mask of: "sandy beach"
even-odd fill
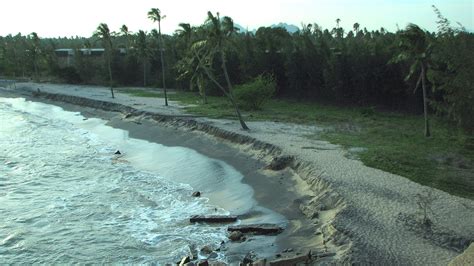
[[[425,265],[445,265],[465,250],[474,238],[474,201],[460,198],[438,190],[422,186],[403,177],[364,166],[360,161],[349,156],[347,150],[324,141],[306,137],[324,130],[317,125],[302,125],[269,121],[248,122],[251,131],[241,131],[237,121],[189,116],[179,104],[172,102],[169,107],[165,107],[162,99],[132,97],[117,90],[115,99],[110,98],[109,91],[106,87],[20,83],[13,89],[0,91],[0,96],[8,94],[59,105],[68,110],[80,111],[84,116],[107,118],[112,126],[128,130],[131,136],[171,146],[185,146],[212,158],[218,158],[235,167],[245,176],[243,182],[250,185],[255,191],[255,197],[260,205],[284,215],[290,222],[284,233],[276,237],[277,253],[290,249],[284,256],[295,256],[311,250],[320,257],[315,257],[314,264],[335,263]],[[420,210],[415,199],[417,194],[426,195],[430,190],[433,196],[432,208],[434,213],[433,225],[428,229],[418,222]],[[257,247],[248,241],[229,248],[229,254],[241,256],[252,250],[257,250],[258,256],[273,259],[276,254],[264,254],[272,248]],[[264,169],[272,160],[280,156],[290,156],[294,158],[286,170],[276,171]]]

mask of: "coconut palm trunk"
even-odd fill
[[[160,55],[162,71],[162,76],[163,88],[165,96],[165,106],[168,106],[167,91],[165,77],[165,73],[164,50],[164,44],[161,32],[161,20],[165,18],[167,16],[162,15],[160,10],[157,8],[152,8],[148,13],[148,18],[155,22],[158,22],[158,31],[160,47],[159,46],[160,51]]]
[[[108,64],[109,80],[109,84],[112,98],[116,98],[114,96],[113,84],[113,80],[111,64],[111,57],[109,53],[108,58]]]
[[[161,24],[159,20],[158,23],[159,29],[160,47],[160,55],[162,70],[162,81],[165,99],[165,106],[168,106],[167,91],[165,79],[165,71],[164,54],[163,52],[164,48],[164,44],[161,32]]]
[[[194,53],[198,60],[207,77],[222,91],[229,100],[231,103],[236,113],[240,123],[241,127],[245,130],[249,130],[248,126],[246,124],[242,118],[240,111],[233,95],[232,89],[232,85],[229,78],[225,62],[225,59],[223,62],[222,67],[225,74],[226,80],[228,86],[227,90],[216,80],[214,76],[208,68],[208,67],[204,66],[203,61],[203,60],[198,54],[195,50]],[[221,53],[221,57],[222,59],[222,55]]]
[[[102,40],[103,46],[105,50],[104,52],[108,70],[109,74],[109,84],[112,98],[114,98],[113,81],[111,62],[112,60],[113,46],[111,33],[109,29],[107,24],[103,23],[101,23],[98,27],[96,31],[95,30],[94,35]]]
[[[233,93],[233,87],[230,81],[230,80],[227,69],[226,64],[224,52],[220,48],[220,54],[222,62],[222,67],[226,81],[228,87],[229,93],[229,99],[234,108],[240,123],[241,127],[245,130],[250,130],[243,119],[238,106],[235,100]]]
[[[204,79],[203,79],[202,75],[200,75],[190,79],[193,81],[194,79],[196,83],[198,88],[199,93],[202,98],[202,102],[203,104],[207,104],[207,98],[206,91],[204,83]],[[191,82],[189,83],[192,84]]]
[[[424,122],[425,126],[424,130],[424,134],[427,138],[431,136],[428,113],[428,109],[427,72],[430,67],[429,61],[432,59],[433,43],[428,32],[426,32],[418,26],[414,24],[409,24],[404,31],[400,33],[401,40],[400,44],[401,52],[389,61],[392,63],[398,63],[404,61],[411,61],[410,70],[404,81],[408,81],[415,73],[420,73],[417,80],[414,92],[415,94],[421,82],[423,99]]]
[[[147,84],[146,81],[146,62],[147,61],[143,60],[143,85],[145,88]]]
[[[32,60],[34,60],[34,64],[33,62],[34,68],[34,76],[35,82],[39,82],[39,80],[38,69],[36,59],[37,61],[36,57]]]

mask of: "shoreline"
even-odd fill
[[[22,97],[29,101],[41,102],[61,107],[66,111],[79,112],[86,118],[98,118],[106,120],[108,126],[128,131],[130,137],[149,141],[167,146],[180,146],[192,149],[210,158],[217,159],[225,162],[233,167],[243,174],[244,178],[241,182],[251,186],[254,191],[254,198],[258,205],[284,216],[288,223],[283,232],[275,236],[248,236],[246,240],[226,243],[226,256],[233,263],[241,261],[250,253],[254,254],[256,260],[264,259],[271,261],[287,257],[292,258],[311,252],[326,259],[319,261],[333,262],[332,256],[336,252],[329,252],[323,243],[325,241],[313,233],[318,229],[300,210],[300,205],[308,196],[299,194],[296,190],[286,190],[290,187],[297,187],[295,174],[290,168],[279,171],[265,170],[266,162],[253,156],[249,158],[249,154],[235,146],[228,143],[223,143],[221,138],[208,135],[198,131],[181,130],[168,125],[164,125],[145,115],[131,116],[115,110],[110,111],[59,101],[12,93],[9,97]],[[250,224],[254,221],[259,219],[260,210],[252,208],[251,212],[239,216],[239,220],[244,224]]]
[[[133,118],[146,116],[164,127],[177,128],[186,134],[194,133],[213,138],[268,164],[275,156],[284,155],[294,156],[295,160],[290,164],[290,170],[294,175],[295,183],[289,185],[286,189],[293,189],[304,195],[311,195],[299,202],[302,210],[318,230],[312,236],[314,240],[302,237],[301,242],[319,240],[332,256],[315,262],[358,263],[421,264],[442,265],[447,263],[464,250],[474,238],[474,201],[454,196],[431,188],[437,199],[432,206],[436,213],[435,225],[428,231],[418,223],[416,214],[419,210],[415,199],[416,195],[423,193],[428,189],[402,177],[367,167],[359,161],[345,157],[346,152],[338,146],[321,141],[310,140],[304,137],[305,132],[321,130],[316,127],[264,121],[250,123],[252,132],[239,131],[236,121],[199,118],[183,118],[183,113],[177,105],[167,108],[159,106],[156,99],[142,99],[121,94],[115,99],[110,99],[105,87],[84,87],[71,85],[33,84],[21,84],[16,92],[30,94],[39,86],[42,92],[38,96],[50,98],[55,101],[68,102],[79,105],[88,105],[93,108],[118,110]]]

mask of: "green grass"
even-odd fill
[[[368,149],[357,155],[368,166],[404,176],[418,183],[439,189],[455,195],[474,199],[474,151],[466,144],[469,138],[453,126],[443,121],[432,119],[432,137],[428,138],[423,136],[423,117],[395,114],[388,114],[378,113],[368,117],[360,117],[346,123],[354,126],[359,130],[347,130],[345,124],[340,124],[322,134],[322,138],[334,143],[340,144],[346,147],[363,147]]]
[[[161,92],[156,92],[140,89],[121,89],[118,91],[129,94],[132,96],[141,97],[146,97],[159,98],[164,97],[164,94],[160,93]]]
[[[342,146],[346,148],[357,147],[366,148],[361,152],[355,154],[365,165],[404,176],[418,183],[436,188],[463,197],[474,199],[474,161],[473,138],[466,135],[454,126],[445,121],[438,119],[431,118],[432,137],[426,139],[423,135],[423,117],[393,113],[379,112],[369,108],[351,108],[286,100],[270,100],[260,111],[243,111],[246,120],[266,120],[318,125],[327,128],[322,134],[307,137],[312,138],[320,138]],[[190,113],[215,118],[233,118],[235,113],[225,97],[208,97],[209,104],[203,105],[198,95],[194,93],[184,92],[179,92],[170,95],[170,100],[178,101],[191,106],[185,109]],[[162,97],[162,95],[135,91],[133,95],[145,97]]]

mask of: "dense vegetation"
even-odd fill
[[[384,30],[368,31],[356,22],[353,29],[347,32],[339,26],[339,19],[333,29],[323,29],[316,24],[304,25],[300,31],[292,34],[281,28],[260,27],[256,32],[238,32],[230,18],[215,16],[210,12],[204,25],[195,28],[183,22],[173,35],[161,35],[160,31],[131,33],[124,25],[119,33],[109,32],[106,24],[101,24],[91,38],[69,38],[41,39],[34,33],[27,36],[20,35],[0,37],[0,75],[10,77],[29,77],[73,83],[122,85],[165,86],[185,90],[198,89],[202,95],[227,95],[232,89],[233,84],[253,83],[261,74],[274,77],[276,85],[274,94],[278,98],[302,99],[348,106],[361,106],[415,113],[433,113],[449,119],[471,134],[474,129],[474,35],[461,27],[455,27],[434,8],[438,16],[438,31],[434,33],[427,32],[413,25],[394,33]],[[106,49],[106,56],[94,57],[76,53],[75,60],[68,66],[61,65],[54,51],[59,48],[71,48],[75,49],[101,47]],[[149,13],[150,18],[160,23],[165,17],[156,9],[154,13]],[[120,53],[118,48],[125,48],[127,53]]]

